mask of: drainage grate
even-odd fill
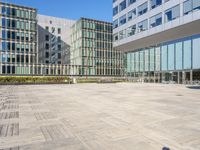
[[[0,137],[15,136],[19,135],[19,123],[14,123],[10,124],[0,124]]]
[[[20,150],[20,147],[11,147],[13,148],[8,148],[0,149],[1,150]]]
[[[57,117],[53,114],[54,113],[49,112],[38,112],[34,113],[36,119],[39,120],[44,120],[53,119]]]
[[[62,125],[52,125],[48,126],[43,126],[40,128],[47,142],[48,141],[57,140],[62,139],[67,137],[64,137],[68,134],[67,133]]]
[[[2,112],[4,113],[0,113],[0,119],[8,119],[19,118],[19,112]]]
[[[3,110],[12,109],[19,109],[19,105],[13,104],[4,104],[2,108]]]

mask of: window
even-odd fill
[[[184,47],[183,48],[184,56],[183,54],[184,59],[183,63],[184,61],[184,69],[191,69],[191,67],[192,63],[191,65],[192,61],[191,63],[192,57],[192,43],[190,39],[183,42],[183,44]]]
[[[126,30],[123,30],[119,32],[119,40],[124,39],[126,36]]]
[[[175,48],[174,44],[169,44],[168,47],[168,70],[174,70],[175,68]]]
[[[136,2],[136,0],[128,0],[128,5],[130,5]]]
[[[7,38],[10,39],[11,37],[11,32],[9,31],[7,31]]]
[[[46,58],[49,58],[49,52],[46,52],[45,55]]]
[[[62,37],[58,36],[57,41],[59,44],[61,42],[61,38]]]
[[[5,39],[6,39],[6,34],[5,30],[2,30],[2,38]]]
[[[200,1],[198,0],[193,0],[193,10],[197,10],[198,9],[199,11],[200,7]]]
[[[31,30],[35,30],[35,23],[30,23],[31,27],[30,25]]]
[[[127,30],[127,35],[128,37],[134,35],[136,32],[136,25],[134,25],[130,26]]]
[[[25,38],[24,37],[24,32],[21,32],[21,39],[23,42]]]
[[[161,57],[161,69],[162,71],[166,71],[168,67],[167,59],[168,57],[167,58],[167,53],[168,49],[167,51],[167,45],[163,45],[165,46],[162,46]]]
[[[139,66],[140,68],[139,63],[139,52],[136,52],[135,55],[135,71],[138,72],[139,72]]]
[[[149,71],[149,49],[147,49],[144,51],[145,55],[144,53],[145,63],[145,71]]]
[[[17,40],[20,40],[20,33],[18,31],[16,35]]]
[[[28,20],[29,16],[29,12],[27,11],[25,11],[25,16]]]
[[[6,19],[4,18],[2,18],[2,27],[5,27],[6,23]]]
[[[21,29],[24,29],[25,27],[25,23],[23,22],[21,22]]]
[[[150,28],[152,28],[162,24],[162,13],[161,13],[159,14],[158,14],[150,18]]]
[[[157,8],[155,7],[162,5],[162,0],[152,0],[150,1],[151,9]]]
[[[6,51],[7,49],[7,47],[6,42],[2,42],[2,51]]]
[[[139,62],[139,68],[140,72],[143,72],[144,70],[144,51],[140,51],[139,54],[139,60],[140,64]]]
[[[200,54],[199,48],[200,46],[200,37],[193,39],[193,45],[192,43],[193,47],[193,69],[199,69],[200,67],[200,60],[199,62]]]
[[[192,6],[192,0],[189,0],[184,2],[184,7],[183,5],[184,9],[183,7],[184,11],[184,15],[189,14],[192,10],[193,9]]]
[[[2,12],[1,10],[2,14],[4,14],[6,13],[6,7],[2,6]]]
[[[116,16],[114,15],[118,14],[118,7],[117,5],[114,9],[113,7],[113,16]]]
[[[20,10],[16,10],[17,17],[20,17]]]
[[[17,21],[17,29],[20,29],[20,21]]]
[[[14,8],[12,8],[12,16],[16,16],[16,9]]]
[[[61,28],[58,28],[58,34],[61,34]]]
[[[14,20],[12,20],[12,28],[15,28],[16,26],[16,21]]]
[[[8,7],[7,6],[6,13],[9,17],[11,13],[11,9]]]
[[[11,20],[9,19],[5,20],[8,22],[6,24],[8,29],[9,28],[11,27]]]
[[[20,61],[20,55],[17,55],[17,63],[21,62]]]
[[[26,52],[30,51],[29,50],[29,45],[27,43],[25,46]]]
[[[50,44],[46,43],[45,48],[47,50],[49,50],[49,45]]]
[[[148,28],[148,20],[145,20],[139,23],[138,24],[138,32],[146,31]]]
[[[46,41],[49,41],[49,35],[46,35],[45,38]]]
[[[155,49],[153,48],[152,47],[149,51],[149,67],[150,71],[154,71],[155,69]]]
[[[126,15],[123,15],[123,16],[119,18],[119,24],[120,26],[126,23]]]
[[[129,21],[135,18],[136,16],[136,9],[134,9],[129,12],[128,13],[128,21]]]
[[[2,54],[2,59],[1,57],[2,61],[2,62],[6,62],[6,55],[4,54]],[[3,66],[2,71],[3,73],[7,72],[5,70],[5,66]]]
[[[161,64],[160,59],[160,53],[161,55],[160,50],[161,48],[159,47],[161,46],[155,48],[155,69],[156,71],[160,71],[160,62]]]
[[[122,1],[119,5],[119,12],[124,10],[126,7],[126,0]]]
[[[44,28],[48,31],[49,31],[49,27],[47,26]]]
[[[174,20],[179,17],[180,17],[180,5],[178,5],[174,7],[170,9],[169,8],[166,12],[165,10],[165,22],[168,22]]]
[[[11,47],[11,43],[9,42],[7,42],[7,50],[10,51]]]
[[[18,43],[17,42],[16,46],[18,53],[20,50],[20,44]]]
[[[61,53],[58,53],[58,59],[61,59]]]
[[[176,66],[176,70],[182,70],[183,64],[183,46],[182,42],[179,42],[175,44],[176,52],[175,50],[176,64],[175,62]]]
[[[26,41],[29,41],[29,35],[30,34],[26,33]]]
[[[31,19],[35,19],[36,15],[36,13],[34,12],[30,12],[30,15]]]
[[[25,13],[22,9],[21,11],[21,17],[24,18],[25,17]]]
[[[58,45],[58,50],[61,51],[61,45]]]
[[[184,15],[186,15],[193,11],[194,10],[199,10],[200,8],[200,0],[188,0],[184,2],[184,7],[183,5],[184,9],[183,7],[184,11]]]
[[[114,41],[118,41],[119,40],[118,33],[114,34],[113,37]]]
[[[118,21],[118,19],[114,21],[113,24],[113,29],[117,28],[119,26]]]
[[[26,30],[29,30],[29,23],[28,22],[24,23],[26,24]]]
[[[28,56],[27,54],[25,57],[26,58],[26,62],[24,63],[28,63],[29,62],[28,59],[29,61]]]
[[[35,34],[30,34],[30,40],[33,41],[35,40]]]
[[[11,35],[13,40],[15,40],[15,32],[11,32],[13,33]]]
[[[146,1],[145,3],[139,6],[138,9],[138,16],[145,14],[148,10],[148,3]]]

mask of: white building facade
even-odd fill
[[[154,82],[171,81],[179,83],[192,82],[200,80],[200,28],[199,30],[200,22],[200,0],[113,0],[113,29],[114,47],[125,52],[126,71],[126,75],[133,77],[138,80],[143,81]]]
[[[37,17],[38,23],[38,39],[39,51],[38,55],[39,59],[39,63],[46,64],[61,64],[63,65],[70,64],[70,59],[71,35],[72,31],[71,27],[76,22],[73,20],[71,20],[54,17],[42,15],[38,15]]]

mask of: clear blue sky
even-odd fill
[[[91,18],[94,19],[112,22],[112,0],[1,0],[4,1],[11,2],[17,4],[21,4],[21,5],[33,7],[38,9],[38,13],[42,14],[47,15],[64,18],[73,19],[77,20],[81,17]]]

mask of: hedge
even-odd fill
[[[35,77],[31,76],[18,76],[20,77],[16,76],[0,76],[0,84],[2,83],[6,84],[4,83],[64,83],[68,82],[67,83],[71,82],[70,78],[68,77],[43,77],[45,76],[40,77],[34,76]]]

